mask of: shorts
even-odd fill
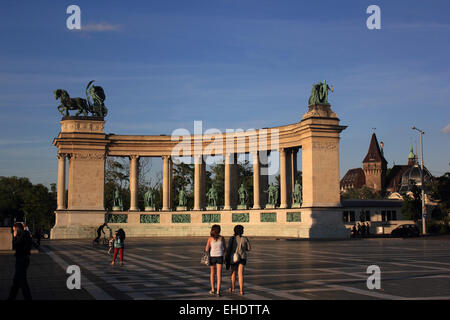
[[[219,256],[221,257],[210,257],[210,266],[213,266],[217,264],[223,264],[223,256]]]
[[[241,259],[236,263],[231,263],[232,267],[233,265],[237,265],[241,264],[245,266],[246,264],[246,259]]]

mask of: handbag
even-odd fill
[[[203,252],[200,262],[200,263],[205,265],[208,266],[210,265],[210,260],[209,253],[207,252]]]
[[[235,253],[233,254],[232,261],[234,264],[239,262],[241,259],[241,257],[239,253],[238,254],[238,250],[240,252],[241,247],[242,239],[240,239],[241,241],[237,243],[237,245]]]

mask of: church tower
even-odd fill
[[[366,182],[366,186],[367,186],[379,192],[384,192],[385,188],[385,182],[387,166],[387,162],[384,157],[380,149],[375,133],[372,134],[372,135],[368,152],[363,161],[363,168],[365,175]]]

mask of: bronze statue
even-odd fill
[[[87,100],[89,107],[89,111],[95,116],[104,117],[107,115],[107,111],[108,111],[105,105],[104,106],[104,101],[106,98],[106,96],[102,87],[98,86],[92,85],[95,80],[91,80],[88,84],[86,88],[86,94]],[[93,100],[93,104],[92,105],[89,98],[89,94]]]
[[[240,205],[246,205],[248,197],[248,193],[246,189],[242,183],[239,189],[238,188],[239,201]]]
[[[64,116],[69,116],[69,110],[77,110],[75,116],[82,114],[87,117],[90,112],[94,116],[101,117],[105,117],[108,111],[104,103],[106,96],[102,87],[93,85],[94,79],[87,84],[86,90],[86,99],[80,98],[71,98],[66,90],[60,89],[55,90],[54,93],[55,99],[60,99],[61,104],[58,107],[58,111]],[[92,98],[93,102],[91,103],[89,96]]]
[[[184,207],[188,206],[187,205],[187,201],[186,194],[183,188],[182,188],[179,193],[179,206]]]
[[[114,194],[113,207],[120,209],[121,212],[123,209],[123,203],[122,198],[119,191],[117,187],[115,188]]]
[[[295,205],[296,204],[302,204],[302,186],[297,182],[295,182],[294,190],[293,195]]]
[[[272,183],[271,183],[268,188],[268,189],[263,192],[269,193],[268,194],[268,204],[275,206],[277,204],[278,200],[278,188]]]
[[[149,188],[145,194],[144,195],[144,203],[145,207],[153,207],[155,206],[154,193],[153,189]]]
[[[70,98],[69,94],[64,89],[58,89],[54,91],[55,100],[60,99],[61,104],[57,108],[60,113],[64,116],[69,116],[69,110],[75,110],[78,112],[74,115],[78,117],[81,113],[85,116],[88,116],[89,108],[88,104],[86,100],[78,97],[76,98]]]
[[[217,205],[217,192],[213,184],[210,189],[208,191],[206,195],[207,196],[208,204],[209,206],[213,206],[216,207]]]
[[[312,88],[311,95],[308,102],[310,106],[311,105],[324,104],[329,104],[328,99],[328,91],[334,92],[334,87],[328,85],[325,80],[321,83],[313,84]]]

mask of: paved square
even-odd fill
[[[209,268],[198,263],[207,238],[158,238],[126,239],[125,262],[123,267],[109,265],[111,258],[103,247],[93,247],[90,240],[59,240],[43,241],[41,254],[32,255],[29,273],[29,282],[34,299],[246,299],[450,299],[450,237],[437,237],[421,239],[375,239],[340,241],[300,241],[250,238],[253,250],[250,254],[245,274],[247,296],[228,294],[230,271],[223,271],[223,297],[217,298],[209,295]],[[6,298],[13,275],[14,257],[10,255],[0,255],[0,298]],[[67,290],[66,285],[67,275],[65,271],[68,265],[80,265],[82,274],[82,290]],[[366,282],[369,275],[366,271],[369,265],[378,265],[381,270],[381,290],[367,290]]]

